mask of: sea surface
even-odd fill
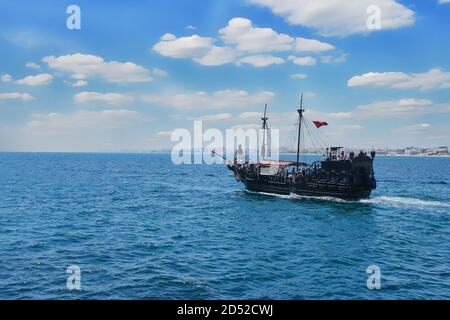
[[[274,196],[246,192],[225,166],[190,165],[173,166],[169,154],[92,154],[0,153],[0,299],[450,299],[450,158],[424,158],[378,157],[374,163],[379,187],[370,199],[351,202],[328,198],[322,199]],[[81,291],[69,291],[67,287],[67,268],[74,265],[80,267]],[[381,290],[367,289],[367,267],[377,265],[381,271]]]

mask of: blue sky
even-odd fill
[[[321,134],[342,145],[369,147],[441,146],[450,144],[450,2],[436,0],[410,1],[380,0],[342,1],[272,0],[198,0],[156,1],[37,1],[1,2],[0,10],[0,151],[109,151],[162,149],[171,146],[169,133],[176,128],[192,128],[193,120],[204,120],[204,126],[219,129],[256,126],[265,102],[269,103],[273,127],[281,128],[282,142],[287,141],[296,122],[295,113],[301,92],[306,92],[307,119],[328,121],[331,125],[321,129]],[[81,8],[81,30],[68,30],[66,8],[73,3]],[[381,9],[381,30],[369,30],[366,25],[368,16],[366,9],[373,3]]]

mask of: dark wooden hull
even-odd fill
[[[245,179],[242,181],[248,191],[259,192],[275,194],[284,195],[290,195],[290,187],[288,183],[279,184],[273,183],[263,182],[256,180]]]
[[[351,200],[361,199],[370,197],[373,189],[351,188],[350,186],[347,188],[328,186],[314,186],[302,184],[280,183],[271,183],[264,181],[262,182],[257,180],[245,179],[242,181],[247,190],[254,192],[268,193],[270,194],[287,195],[294,194],[299,196],[322,197],[330,197]]]

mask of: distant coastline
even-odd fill
[[[450,158],[450,153],[448,147],[430,148],[425,148],[409,147],[404,149],[379,149],[375,148],[378,157],[416,157],[445,158]],[[160,150],[120,150],[112,151],[114,150],[94,151],[16,151],[0,150],[0,153],[34,153],[77,154],[156,154],[169,154],[173,151],[169,149],[164,149]],[[322,156],[322,153],[314,150],[306,149],[301,155],[318,156]],[[280,155],[296,155],[296,151],[288,150],[281,148]],[[347,152],[351,150],[357,151],[362,150],[368,151],[367,149],[354,147],[356,148],[346,148]],[[191,153],[198,153],[198,150],[192,150]]]

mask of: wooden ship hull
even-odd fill
[[[253,192],[272,194],[283,195],[289,196],[290,195],[296,195],[302,197],[328,197],[349,200],[355,200],[367,198],[371,197],[372,189],[350,188],[344,185],[338,186],[321,183],[316,183],[292,185],[288,184],[278,185],[269,184],[250,180],[244,180],[242,182],[247,190]]]

